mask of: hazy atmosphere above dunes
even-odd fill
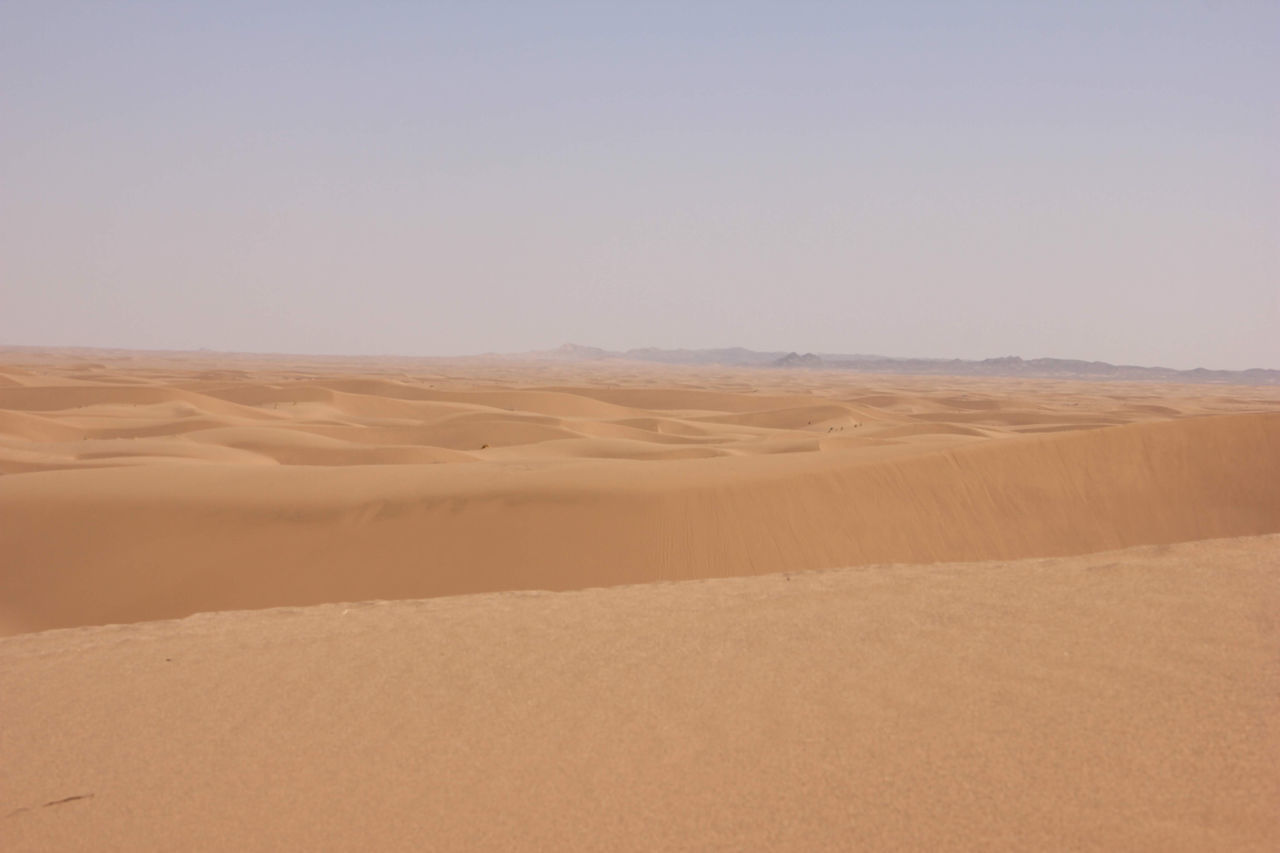
[[[545,349],[569,340],[608,348],[725,346],[916,357],[1059,357],[1184,368],[1280,368],[1278,116],[1280,9],[1275,3],[764,3],[80,4],[49,2],[0,5],[0,281],[0,343],[247,351],[440,355]]]
[[[0,3],[0,850],[183,850],[1280,851],[1280,36],[1277,2],[396,2]]]

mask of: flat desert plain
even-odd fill
[[[3,849],[668,849],[1277,850],[1280,840],[1280,388],[862,375],[835,372],[493,360],[348,359],[0,349],[0,835]]]

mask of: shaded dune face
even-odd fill
[[[765,372],[556,374],[529,366],[455,366],[429,374],[361,375],[308,365],[257,364],[240,371],[210,371],[207,365],[63,365],[0,365],[0,630],[4,633],[174,617],[205,611],[527,589],[566,589],[879,563],[1022,558],[1280,531],[1280,401],[1271,389],[859,377]]]

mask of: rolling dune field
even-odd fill
[[[252,361],[225,366],[198,356],[87,361],[49,357],[0,367],[0,625],[5,633],[185,616],[197,612],[526,589],[551,590],[881,563],[1024,558],[1280,531],[1280,393],[1275,389],[856,377],[800,371],[724,371],[608,365],[430,364]]]
[[[822,371],[583,363],[0,350],[0,810],[5,849],[346,849],[350,847],[464,849],[1275,849],[1280,784],[1280,388],[862,375]]]

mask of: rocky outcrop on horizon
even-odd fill
[[[817,368],[824,367],[825,363],[822,358],[812,353],[806,353],[802,355],[795,352],[791,352],[771,363],[773,367],[795,368]]]
[[[714,349],[674,349],[640,348],[614,352],[597,347],[566,344],[554,350],[528,353],[527,357],[568,361],[623,360],[670,364],[843,370],[872,373],[971,376],[992,376],[1108,380],[1138,380],[1184,382],[1207,382],[1260,385],[1280,385],[1280,370],[1257,368],[1245,370],[1219,370],[1200,368],[1185,370],[1154,366],[1118,365],[1100,361],[1050,358],[1024,359],[1018,356],[1005,356],[980,360],[900,358],[863,354],[824,354],[751,350],[739,347]]]

